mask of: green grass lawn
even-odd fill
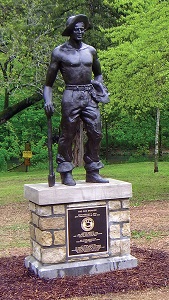
[[[138,206],[145,202],[160,200],[169,200],[169,162],[159,162],[159,172],[154,174],[154,166],[152,162],[140,162],[138,163],[115,164],[107,165],[99,172],[105,177],[112,178],[133,183],[132,184],[133,196],[131,200],[131,206]],[[4,205],[10,204],[12,212],[12,205],[17,205],[25,207],[25,205],[28,201],[24,197],[24,184],[47,182],[48,172],[48,167],[44,170],[35,170],[32,166],[27,173],[22,168],[22,171],[2,172],[0,174],[0,203],[2,210],[6,209]],[[2,255],[4,255],[4,248],[7,252],[12,248],[20,248],[29,247],[30,244],[29,239],[29,224],[28,220],[25,221],[22,214],[21,221],[17,218],[12,217],[11,221],[0,226],[0,234],[2,238],[0,245],[0,251],[2,251]],[[139,231],[135,230],[132,234],[133,238],[137,239],[140,238],[145,237],[149,239],[161,234],[161,233],[153,231],[147,233],[146,231]],[[75,180],[81,179],[85,180],[85,169],[81,167],[74,169],[73,173]],[[60,182],[60,178],[59,174],[56,174],[56,182]]]
[[[169,162],[159,162],[159,172],[154,174],[154,167],[153,162],[140,162],[138,163],[134,163],[116,164],[106,165],[99,173],[105,177],[112,178],[132,183],[133,195],[131,201],[131,205],[135,206],[140,204],[144,201],[165,200],[169,200]],[[24,184],[34,183],[47,182],[48,170],[49,169],[36,171],[32,166],[28,172],[19,172],[15,171],[9,172],[0,172],[0,205],[25,201],[23,194]],[[84,168],[80,167],[81,168],[75,168],[73,172],[74,178],[77,180],[81,179],[85,179],[85,172]],[[60,181],[60,178],[58,174],[56,174],[56,181]]]

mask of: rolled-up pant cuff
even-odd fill
[[[63,163],[59,163],[56,170],[57,172],[62,173],[68,172],[73,170],[75,166],[74,165],[73,163],[69,162],[61,162]]]
[[[87,164],[86,163],[84,167],[87,172],[89,172],[93,171],[98,170],[104,167],[103,163],[100,161],[96,162],[92,162]]]

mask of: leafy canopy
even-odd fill
[[[148,8],[141,12],[129,14],[126,18],[126,22],[122,25],[105,31],[106,35],[111,39],[111,46],[106,50],[99,53],[101,59],[104,66],[103,69],[110,93],[111,102],[106,112],[111,114],[112,110],[119,108],[123,111],[127,111],[137,115],[147,111],[155,107],[165,108],[168,107],[169,73],[169,38],[168,29],[169,7],[167,1],[160,2],[156,1],[152,1]]]

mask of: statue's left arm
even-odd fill
[[[48,116],[50,116],[52,115],[54,111],[54,107],[52,99],[52,87],[57,75],[59,68],[59,54],[58,56],[59,51],[59,47],[56,47],[52,53],[51,60],[47,73],[46,78],[46,83],[45,85],[43,94],[45,103],[45,111]]]
[[[101,67],[97,54],[96,49],[92,47],[93,58],[93,62],[92,69],[94,76],[94,80],[98,81],[102,83],[103,81],[103,77],[101,71]]]

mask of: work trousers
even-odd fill
[[[87,141],[84,148],[84,160],[85,164],[84,166],[87,172],[97,170],[103,167],[99,157],[99,153],[100,143],[102,138],[101,127],[100,112],[98,107],[98,103],[93,100],[89,91],[84,90],[72,90],[66,89],[63,94],[62,102],[61,107],[62,116],[61,123],[61,135],[59,139],[58,146],[58,150],[57,161],[58,165],[57,170],[59,173],[71,171],[74,167],[72,162],[73,158],[72,153],[72,144],[76,134],[77,130],[77,126],[79,123],[79,117],[83,122],[87,136]]]

